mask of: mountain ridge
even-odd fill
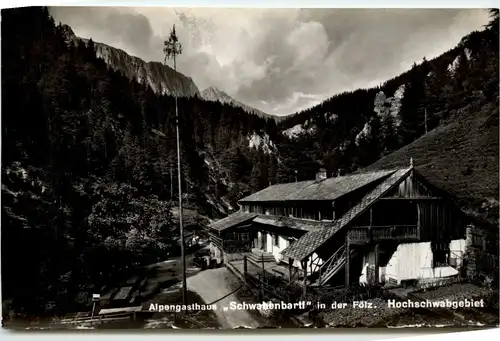
[[[156,93],[160,92],[168,95],[177,95],[181,97],[193,97],[197,96],[204,100],[226,104],[241,108],[246,112],[264,118],[272,118],[278,121],[282,118],[277,116],[268,114],[258,109],[254,108],[239,101],[230,96],[225,92],[213,86],[208,87],[201,92],[192,78],[183,74],[160,62],[154,61],[147,62],[140,58],[132,55],[123,50],[104,43],[92,40],[97,56],[101,58],[114,69],[122,72],[130,79],[134,79],[141,83],[145,81],[151,88]],[[87,44],[91,39],[83,38],[77,36],[69,25],[63,24],[62,29],[67,39],[67,43],[72,42],[76,43],[80,40]]]
[[[140,83],[145,81],[151,88],[156,93],[160,92],[169,95],[177,95],[181,97],[189,97],[200,96],[200,92],[197,86],[191,77],[185,75],[160,62],[152,61],[147,62],[140,58],[132,55],[123,50],[106,44],[101,42],[92,41],[95,48],[97,57],[101,58],[110,66],[114,69],[122,72],[130,79],[135,79]],[[77,42],[80,40],[88,44],[91,39],[84,38],[76,36],[69,25],[63,25],[62,29],[67,38],[67,42]]]
[[[210,86],[201,91],[200,95],[202,99],[209,101],[217,101],[224,104],[228,104],[237,107],[241,108],[248,113],[253,114],[265,118],[272,118],[278,120],[280,119],[280,117],[273,115],[268,114],[260,110],[247,105],[235,99],[229,95],[224,91],[221,90],[214,86]]]

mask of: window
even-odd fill
[[[434,267],[444,266],[448,265],[449,259],[449,244],[445,243],[436,243],[432,248],[433,255],[433,259]]]
[[[228,234],[227,240],[242,241],[249,241],[249,235],[247,232],[239,233],[233,232],[232,234]]]
[[[274,237],[274,246],[280,247],[279,246],[279,237],[276,233],[273,237]]]

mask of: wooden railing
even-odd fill
[[[211,233],[210,234],[210,241],[215,245],[221,249],[223,249],[223,242],[222,238],[218,237],[215,235]]]
[[[351,228],[348,232],[348,241],[364,241],[368,242],[372,241],[393,240],[419,239],[419,233],[417,225],[388,225],[386,226],[372,226],[371,229],[367,226],[363,226],[355,227]]]
[[[396,226],[382,226],[372,227],[372,238],[375,240],[398,239],[400,238],[405,239],[409,239],[418,238],[418,225],[398,225]]]
[[[251,249],[251,240],[225,240],[213,234],[210,234],[210,241],[219,248],[223,251],[228,253],[249,252]]]
[[[351,241],[365,241],[369,242],[371,239],[370,232],[369,228],[365,227],[352,227],[348,232],[348,240]]]
[[[250,252],[251,250],[251,241],[249,240],[245,241],[239,240],[224,240],[222,245],[222,249],[224,252],[231,253],[239,253]]]

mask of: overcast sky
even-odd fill
[[[77,36],[93,39],[124,50],[147,61],[163,61],[162,45],[174,23],[183,46],[183,54],[177,61],[179,71],[193,78],[200,91],[209,86],[215,86],[242,102],[271,114],[286,115],[311,106],[339,92],[374,86],[409,69],[414,62],[420,62],[424,56],[430,59],[455,46],[463,36],[488,22],[488,13],[482,9],[390,9],[218,9],[196,8],[179,9],[142,7],[52,7],[51,11],[56,20],[71,26]]]

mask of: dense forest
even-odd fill
[[[172,210],[177,200],[177,184],[174,98],[160,94],[112,69],[96,55],[92,40],[68,43],[63,26],[55,23],[46,7],[2,10],[2,293],[11,310],[25,314],[55,313],[68,310],[78,292],[95,290],[126,275],[132,266],[154,262],[177,252],[175,240],[178,230]],[[492,11],[492,21],[483,31],[470,34],[454,49],[433,60],[423,61],[404,74],[376,88],[339,94],[316,106],[279,123],[247,113],[240,108],[194,98],[179,98],[182,163],[182,182],[186,208],[191,208],[204,217],[215,219],[237,209],[236,201],[243,196],[274,183],[312,178],[319,165],[327,167],[329,174],[355,171],[415,140],[436,127],[456,118],[464,107],[491,104],[498,100],[498,11]],[[293,136],[285,132],[299,125],[303,132]]]
[[[152,263],[176,251],[173,241],[178,229],[172,218],[171,201],[177,199],[174,97],[156,95],[151,89],[112,70],[95,53],[92,42],[67,45],[62,25],[56,25],[46,8],[32,8],[2,10],[2,286],[4,299],[13,298],[12,309],[34,313],[64,308],[78,292],[97,288],[126,274],[125,270],[136,264]],[[233,206],[236,198],[264,185],[263,178],[276,163],[275,156],[249,146],[248,137],[255,131],[277,131],[274,119],[265,120],[235,107],[193,98],[179,98],[180,129],[182,133],[182,181],[186,207],[194,207],[203,215],[213,218],[223,215]]]

